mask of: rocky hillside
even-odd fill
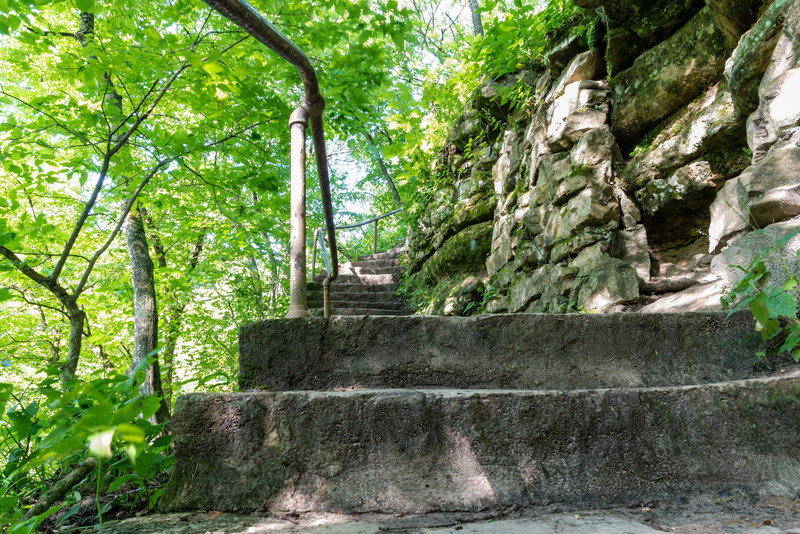
[[[800,0],[748,1],[574,0],[580,7],[596,10],[605,24],[605,36],[591,48],[584,37],[569,38],[549,52],[541,72],[523,72],[485,84],[451,134],[434,171],[449,178],[420,220],[410,240],[409,268],[422,312],[462,315],[476,312],[670,311],[720,308],[720,297],[743,273],[731,265],[747,266],[758,253],[778,243],[768,262],[772,284],[798,269],[799,236],[785,240],[800,225]],[[503,88],[526,83],[532,96],[527,107],[510,115],[502,103]],[[502,120],[500,129],[487,128],[487,117]]]

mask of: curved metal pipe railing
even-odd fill
[[[325,102],[320,91],[317,75],[309,59],[301,49],[249,4],[243,0],[204,0],[208,5],[233,22],[294,66],[300,74],[304,88],[304,96],[289,120],[292,136],[292,220],[291,243],[290,302],[288,317],[309,317],[306,299],[306,261],[305,256],[306,224],[305,195],[305,139],[307,126],[310,121],[330,250],[332,268],[328,270],[324,285],[325,308],[329,310],[329,290],[331,282],[338,276],[338,259],[331,198],[326,146],[325,147],[323,113]]]
[[[330,272],[331,268],[331,260],[327,251],[323,235],[323,228],[318,228],[314,233],[311,274],[315,277],[316,269],[317,245],[319,244],[326,267],[326,272]],[[377,216],[362,222],[349,225],[336,226],[333,230],[341,230],[357,228],[374,222],[373,252],[377,254],[378,230],[378,221],[396,214],[405,210],[405,208],[402,208]]]

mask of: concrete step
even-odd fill
[[[394,310],[408,312],[411,308],[407,305],[397,300],[389,300],[379,301],[368,299],[363,299],[350,300],[343,298],[333,298],[331,302],[331,306],[336,309],[349,308],[364,308]],[[322,300],[316,301],[317,300],[308,302],[308,307],[321,308],[323,304]]]
[[[341,272],[333,283],[336,284],[357,284],[368,285],[391,284],[397,283],[399,279],[399,274],[361,274]],[[320,284],[324,279],[326,275],[317,275],[313,281]]]
[[[460,317],[409,316],[405,317],[345,317],[305,320],[281,319],[248,324],[240,328],[240,389],[265,388],[276,390],[359,388],[444,387],[472,388],[583,389],[614,387],[663,387],[741,379],[750,377],[755,353],[763,347],[760,334],[754,331],[754,321],[746,312],[731,316],[718,312],[669,314],[531,314]]]
[[[396,259],[402,257],[406,252],[406,247],[400,247],[386,251],[368,255],[361,256],[356,260],[359,261],[381,260],[386,259]]]
[[[404,268],[400,266],[392,266],[378,267],[342,264],[339,268],[339,276],[352,274],[361,275],[385,274],[396,275],[400,275],[404,272]],[[324,279],[326,275],[326,270],[322,269],[317,277],[321,279]]]
[[[382,293],[389,292],[394,293],[397,287],[396,283],[378,284],[369,284],[341,282],[339,279],[332,283],[333,291],[345,293],[360,292],[373,293],[371,292]],[[323,286],[321,282],[309,282],[307,285],[308,296],[319,294],[322,299]]]
[[[377,269],[384,268],[389,268],[402,267],[402,265],[399,258],[395,258],[391,259],[367,260],[361,260],[354,262],[348,262],[340,265],[343,267],[360,267]]]
[[[338,306],[332,305],[331,310],[331,316],[393,316],[407,316],[413,314],[414,310],[406,305],[401,304],[397,304],[391,307],[377,307],[377,305],[370,304],[366,306],[362,303],[352,303],[349,305],[342,305]],[[314,317],[322,318],[324,314],[322,307],[309,309],[309,313]]]
[[[401,303],[397,295],[391,291],[375,292],[377,291],[340,291],[335,286],[331,294],[332,306],[344,302],[369,302],[377,304],[380,303]],[[318,307],[322,305],[323,299],[322,292],[308,292],[308,307]]]
[[[640,504],[700,492],[752,491],[796,499],[800,486],[800,378],[796,373],[784,376],[690,386],[555,391],[446,389],[258,392],[231,394],[193,394],[179,397],[172,424],[176,462],[168,488],[161,502],[167,509],[238,510],[362,513],[414,513],[460,511],[496,511],[550,504],[592,506]],[[561,373],[569,375],[571,362],[560,364]]]

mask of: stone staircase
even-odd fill
[[[724,495],[733,492],[796,498],[800,489],[800,374],[790,365],[771,375],[753,374],[753,356],[763,345],[750,316],[710,312],[673,314],[496,315],[471,317],[348,317],[274,320],[244,325],[240,331],[240,394],[190,394],[179,398],[172,425],[176,463],[164,500],[167,510],[195,510],[417,514],[440,512],[499,512],[543,506],[637,506],[695,495]]]
[[[388,251],[360,257],[357,261],[340,264],[338,278],[331,284],[331,315],[365,315],[392,316],[412,314],[414,310],[396,296],[397,285],[404,270],[399,259],[405,252],[405,248],[397,248]],[[322,282],[326,276],[324,270],[308,286],[308,305],[311,316],[323,317],[323,305]]]

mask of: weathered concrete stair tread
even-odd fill
[[[338,273],[339,276],[350,275],[401,275],[404,269],[400,266],[384,267],[358,266],[354,266],[340,265]],[[317,280],[324,280],[326,271],[322,270],[320,275],[317,278]]]
[[[380,308],[376,307],[370,308],[358,308],[346,307],[338,308],[333,305],[331,313],[332,316],[368,316],[372,317],[377,316],[405,316],[414,312],[410,307],[386,308]]]
[[[338,291],[331,296],[331,303],[335,305],[340,302],[366,302],[379,303],[383,302],[390,303],[397,303],[397,296],[394,292],[388,291],[376,292],[378,291]],[[309,306],[316,304],[321,306],[323,301],[321,292],[308,292],[308,298]]]
[[[360,283],[340,283],[337,281],[336,285],[337,291],[344,292],[351,292],[355,291],[362,292],[393,292],[396,287],[395,283],[365,285]],[[321,295],[323,288],[321,282],[308,282],[308,294],[318,293]]]
[[[368,285],[375,284],[395,284],[395,274],[356,274],[340,273],[336,280],[341,283],[360,284],[364,284]],[[318,279],[315,281],[319,282],[323,279]]]
[[[339,276],[331,283],[331,315],[377,315],[392,316],[413,314],[414,310],[396,296],[397,282],[404,269],[398,258],[405,249],[397,249],[384,253],[362,257],[358,261],[339,264]],[[314,282],[308,284],[308,300],[309,310],[312,316],[321,317],[323,303],[321,282],[325,276],[325,270],[316,277]]]
[[[277,390],[394,387],[422,387],[576,389],[607,387],[637,387],[693,384],[745,378],[751,375],[753,356],[762,346],[760,335],[754,331],[753,319],[746,314],[731,315],[715,312],[673,314],[600,314],[539,315],[535,314],[452,317],[413,316],[401,317],[335,317],[331,319],[279,320],[248,324],[240,328],[240,389],[264,388]]]
[[[751,489],[795,497],[800,486],[798,411],[800,407],[800,377],[792,375],[692,386],[551,391],[489,390],[376,390],[333,392],[254,392],[235,394],[194,394],[180,397],[172,425],[176,439],[176,465],[165,499],[168,509],[269,510],[424,513],[434,511],[471,511],[540,505],[553,502],[584,505],[645,501],[682,493]]]

